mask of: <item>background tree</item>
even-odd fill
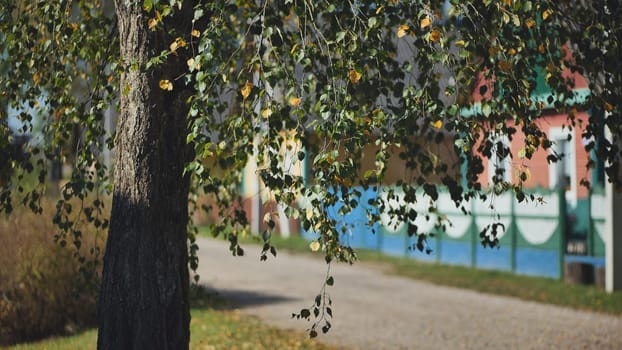
[[[524,133],[526,156],[552,145],[537,124],[544,106],[530,101],[542,72],[560,110],[572,96],[572,82],[562,78],[565,66],[582,71],[593,85],[585,108],[606,110],[604,120],[592,120],[584,135],[601,159],[607,159],[610,178],[618,183],[621,69],[614,62],[620,55],[620,9],[616,1],[570,3],[542,0],[433,1],[423,2],[401,1],[223,1],[155,0],[133,1],[1,1],[2,67],[0,101],[15,110],[22,129],[9,132],[7,110],[3,108],[0,127],[3,163],[0,167],[0,210],[10,213],[16,200],[40,212],[39,202],[46,189],[47,159],[58,159],[58,146],[69,141],[74,124],[83,127],[69,181],[62,187],[55,220],[59,227],[58,242],[72,246],[79,260],[86,263],[99,254],[99,247],[84,249],[76,222],[85,220],[108,234],[99,307],[99,348],[188,348],[188,265],[196,267],[194,228],[187,229],[189,192],[210,194],[221,219],[212,230],[229,238],[233,254],[244,254],[236,238],[249,227],[237,190],[242,169],[253,155],[258,161],[258,174],[276,201],[286,206],[286,214],[320,235],[314,244],[326,254],[326,261],[354,261],[356,255],[338,236],[351,228],[338,225],[328,212],[337,204],[341,215],[362,204],[358,186],[380,190],[388,162],[399,157],[410,170],[398,184],[407,203],[426,201],[434,208],[439,185],[447,186],[457,206],[472,198],[490,196],[477,181],[483,158],[490,157],[495,137]],[[383,199],[368,204],[369,224],[379,221],[381,212],[411,224],[418,212],[394,203],[391,191]],[[465,117],[460,110],[471,105],[475,80],[484,76],[490,98],[481,102],[481,112]],[[11,146],[16,135],[32,132],[36,114],[43,124],[42,135],[23,149]],[[525,200],[522,172],[515,183],[496,180],[495,191],[512,190],[519,201]],[[104,128],[103,113],[112,104],[120,112],[114,137]],[[269,242],[276,213],[267,213],[262,260],[275,251]],[[313,180],[308,185],[292,168],[296,160],[309,162]],[[115,157],[112,181],[101,157],[104,148],[114,148]],[[416,238],[414,248],[425,249],[427,233],[410,224],[408,233]],[[328,311],[310,329],[311,336],[331,328]],[[109,222],[100,195],[113,195]],[[38,185],[25,189],[23,180],[34,171]],[[603,121],[613,133],[613,143],[602,138]],[[321,295],[314,307],[326,311],[330,301]],[[362,166],[372,144],[374,166]],[[449,139],[451,157],[437,156]],[[497,242],[494,230],[482,242],[493,246]],[[297,206],[298,197],[306,198],[309,206]],[[311,312],[305,308],[298,316],[309,319]]]

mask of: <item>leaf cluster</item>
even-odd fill
[[[622,10],[616,0],[570,2],[546,0],[422,1],[360,1],[346,2],[298,0],[272,1],[217,1],[143,0],[144,25],[170,39],[168,49],[155,53],[145,68],[123,60],[118,50],[118,32],[111,1],[6,2],[0,11],[0,35],[5,45],[0,53],[0,143],[3,151],[0,166],[0,211],[11,212],[14,197],[37,212],[48,172],[48,159],[71,163],[74,172],[62,190],[56,218],[62,243],[70,232],[76,246],[81,233],[71,227],[82,216],[104,230],[107,226],[97,199],[75,211],[71,199],[85,200],[91,192],[106,194],[110,191],[109,167],[101,158],[105,150],[113,147],[113,133],[105,127],[103,116],[130,88],[117,85],[123,71],[146,70],[169,95],[187,94],[187,142],[195,152],[185,169],[192,178],[191,208],[208,211],[218,218],[211,231],[228,238],[233,255],[245,254],[237,238],[250,232],[249,221],[239,192],[246,164],[255,163],[259,187],[257,195],[267,210],[260,233],[265,243],[261,259],[277,252],[270,243],[281,208],[288,217],[299,221],[303,229],[317,233],[317,248],[326,255],[326,261],[352,262],[357,256],[343,239],[353,232],[353,226],[341,224],[339,218],[362,206],[371,227],[387,214],[393,221],[409,223],[408,234],[417,237],[413,249],[426,250],[427,232],[421,232],[414,221],[435,212],[441,186],[447,188],[454,203],[464,211],[467,200],[492,197],[503,191],[512,191],[519,202],[532,198],[524,188],[530,174],[526,160],[543,150],[551,163],[560,159],[548,137],[543,116],[554,113],[568,114],[567,128],[580,128],[588,151],[593,152],[587,167],[604,162],[609,180],[620,186],[622,72],[619,64]],[[496,176],[482,184],[483,163],[493,158],[511,158],[512,181]],[[583,75],[589,83],[589,97],[577,103],[575,72]],[[482,235],[482,244],[496,246],[499,226],[494,223]],[[525,140],[518,155],[513,155],[500,139]],[[168,20],[177,12],[191,9],[191,22],[179,24]],[[189,226],[191,266],[196,267],[195,227]],[[575,117],[577,109],[590,112],[589,125],[581,125]],[[208,195],[214,204],[197,208],[195,195]],[[32,173],[38,180],[32,189],[23,188],[23,180]],[[378,199],[363,199],[363,190],[376,190]],[[19,123],[19,128],[8,127],[8,110]],[[388,170],[398,164],[403,170],[395,180]],[[319,312],[330,314],[321,293]],[[177,66],[175,70],[159,69],[164,62]],[[309,318],[313,307],[297,315]],[[397,190],[386,190],[390,182]],[[605,137],[605,125],[612,137]]]

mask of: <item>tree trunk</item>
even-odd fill
[[[173,79],[183,73],[187,59],[181,49],[164,64],[146,70],[147,61],[167,48],[174,39],[163,30],[152,31],[148,27],[148,20],[156,15],[143,11],[143,1],[116,0],[115,4],[118,18],[122,62],[125,66],[121,79],[120,113],[117,128],[114,163],[114,190],[109,233],[104,261],[103,278],[98,307],[98,349],[187,349],[189,341],[189,324],[187,242],[188,200],[189,178],[183,175],[183,169],[190,153],[186,143],[187,107],[185,102],[190,92],[180,83],[175,83]],[[183,10],[165,19],[165,28],[176,28],[178,35],[190,33],[192,4],[184,4]],[[160,79],[168,79],[176,85],[171,92],[158,87]]]

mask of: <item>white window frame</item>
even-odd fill
[[[570,189],[565,192],[567,201],[575,207],[577,203],[577,178],[576,155],[576,139],[573,130],[569,130],[568,128],[556,127],[549,128],[549,140],[553,142],[553,150],[560,152],[559,151],[558,146],[560,141],[567,142],[570,150],[569,154],[564,154],[564,161],[569,168],[570,176]],[[549,163],[549,186],[552,190],[556,188],[558,180],[558,167],[564,163],[559,162]],[[573,136],[568,140],[569,135]]]

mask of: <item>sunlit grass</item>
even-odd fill
[[[191,326],[191,339],[190,348],[210,350],[215,349],[246,349],[250,350],[287,349],[335,349],[309,338],[305,333],[279,329],[262,324],[258,319],[243,314],[236,310],[227,310],[227,302],[201,288],[194,288]]]
[[[20,344],[7,349],[18,350],[55,350],[78,349],[83,350],[96,349],[97,334],[96,330],[90,330],[85,332],[70,336],[64,337],[55,337],[37,342]]]
[[[335,348],[318,342],[309,338],[304,332],[298,332],[287,330],[282,330],[264,325],[256,318],[244,315],[235,309],[229,310],[225,301],[220,300],[215,296],[202,289],[195,289],[192,296],[191,323],[191,336],[190,349],[205,350],[230,350],[239,349],[258,350],[267,349],[329,350]],[[71,336],[53,338],[34,343],[22,344],[8,348],[12,350],[85,350],[96,349],[97,335],[96,330],[89,331]]]

